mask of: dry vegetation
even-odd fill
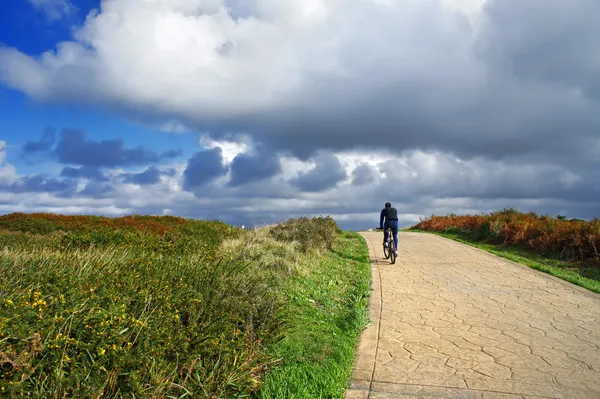
[[[587,221],[576,219],[569,220],[560,216],[555,218],[547,216],[540,216],[534,213],[520,213],[511,208],[487,215],[443,216],[432,216],[415,225],[411,229],[440,232],[455,232],[468,234],[477,239],[491,243],[528,248],[540,253],[556,256],[570,260],[600,262],[600,220]]]

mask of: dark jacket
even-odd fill
[[[390,208],[385,208],[381,211],[380,216],[380,227],[383,228],[384,224],[384,218],[386,223],[390,221],[398,221],[398,214],[396,209],[392,207],[388,207]]]

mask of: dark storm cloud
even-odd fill
[[[515,0],[489,1],[485,7],[488,24],[484,27],[484,39],[479,42],[477,47],[480,55],[491,64],[507,72],[511,72],[524,81],[531,80],[563,85],[575,89],[581,89],[584,94],[596,100],[600,99],[600,76],[597,55],[600,50],[600,25],[597,20],[600,13],[600,4],[597,0],[558,1],[551,4],[543,0],[530,0],[526,2]]]
[[[64,177],[77,178],[85,178],[98,181],[108,181],[109,179],[99,170],[95,168],[83,166],[79,168],[65,167],[61,170],[60,175]]]
[[[275,153],[273,153],[266,149],[261,148],[253,154],[239,153],[233,160],[231,164],[231,175],[230,186],[239,186],[244,184],[269,178],[277,174],[281,171],[281,166],[279,156]]]
[[[335,155],[322,153],[315,157],[316,166],[307,172],[302,173],[290,180],[290,183],[302,191],[313,192],[318,192],[333,188],[340,182],[347,178],[346,172],[339,160]]]
[[[159,183],[161,174],[160,170],[153,166],[151,166],[144,171],[140,173],[131,173],[121,174],[122,177],[124,177],[124,182],[129,183],[141,185],[147,185]]]
[[[371,184],[375,182],[376,176],[376,170],[369,165],[363,164],[354,169],[352,173],[352,184],[356,186],[361,186]]]
[[[39,152],[47,152],[51,150],[55,143],[55,129],[49,127],[44,130],[42,138],[38,141],[30,142],[26,142],[23,148],[23,153],[27,154]]]
[[[91,167],[111,167],[135,165],[157,162],[159,158],[154,152],[141,146],[131,149],[126,149],[122,139],[116,139],[95,141],[86,139],[85,131],[72,129],[63,129],[60,134],[60,138],[55,151],[61,163],[74,164]]]
[[[447,154],[425,155],[421,154],[413,155],[404,159],[387,161],[380,164],[378,169],[385,177],[381,184],[388,187],[390,193],[404,201],[414,197],[430,196],[441,198],[457,198],[488,199],[501,198],[509,200],[531,199],[542,200],[553,198],[574,201],[589,201],[600,197],[600,172],[579,168],[571,168],[549,163],[504,163],[500,161],[477,160],[463,162]]]
[[[197,152],[188,160],[186,168],[183,175],[184,182],[183,186],[186,191],[193,191],[206,185],[219,177],[226,175],[228,171],[228,167],[223,164],[223,157],[221,148],[217,147],[212,149]]]

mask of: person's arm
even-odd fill
[[[385,210],[386,209],[383,209],[380,214],[380,229],[383,229],[383,225],[385,214],[384,216]]]

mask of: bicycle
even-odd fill
[[[390,259],[391,263],[391,264],[395,264],[396,258],[396,250],[395,243],[392,230],[390,226],[386,229],[387,233],[387,239],[385,243],[383,245],[383,249],[384,255],[386,259]],[[379,230],[383,230],[384,229],[376,228]]]

